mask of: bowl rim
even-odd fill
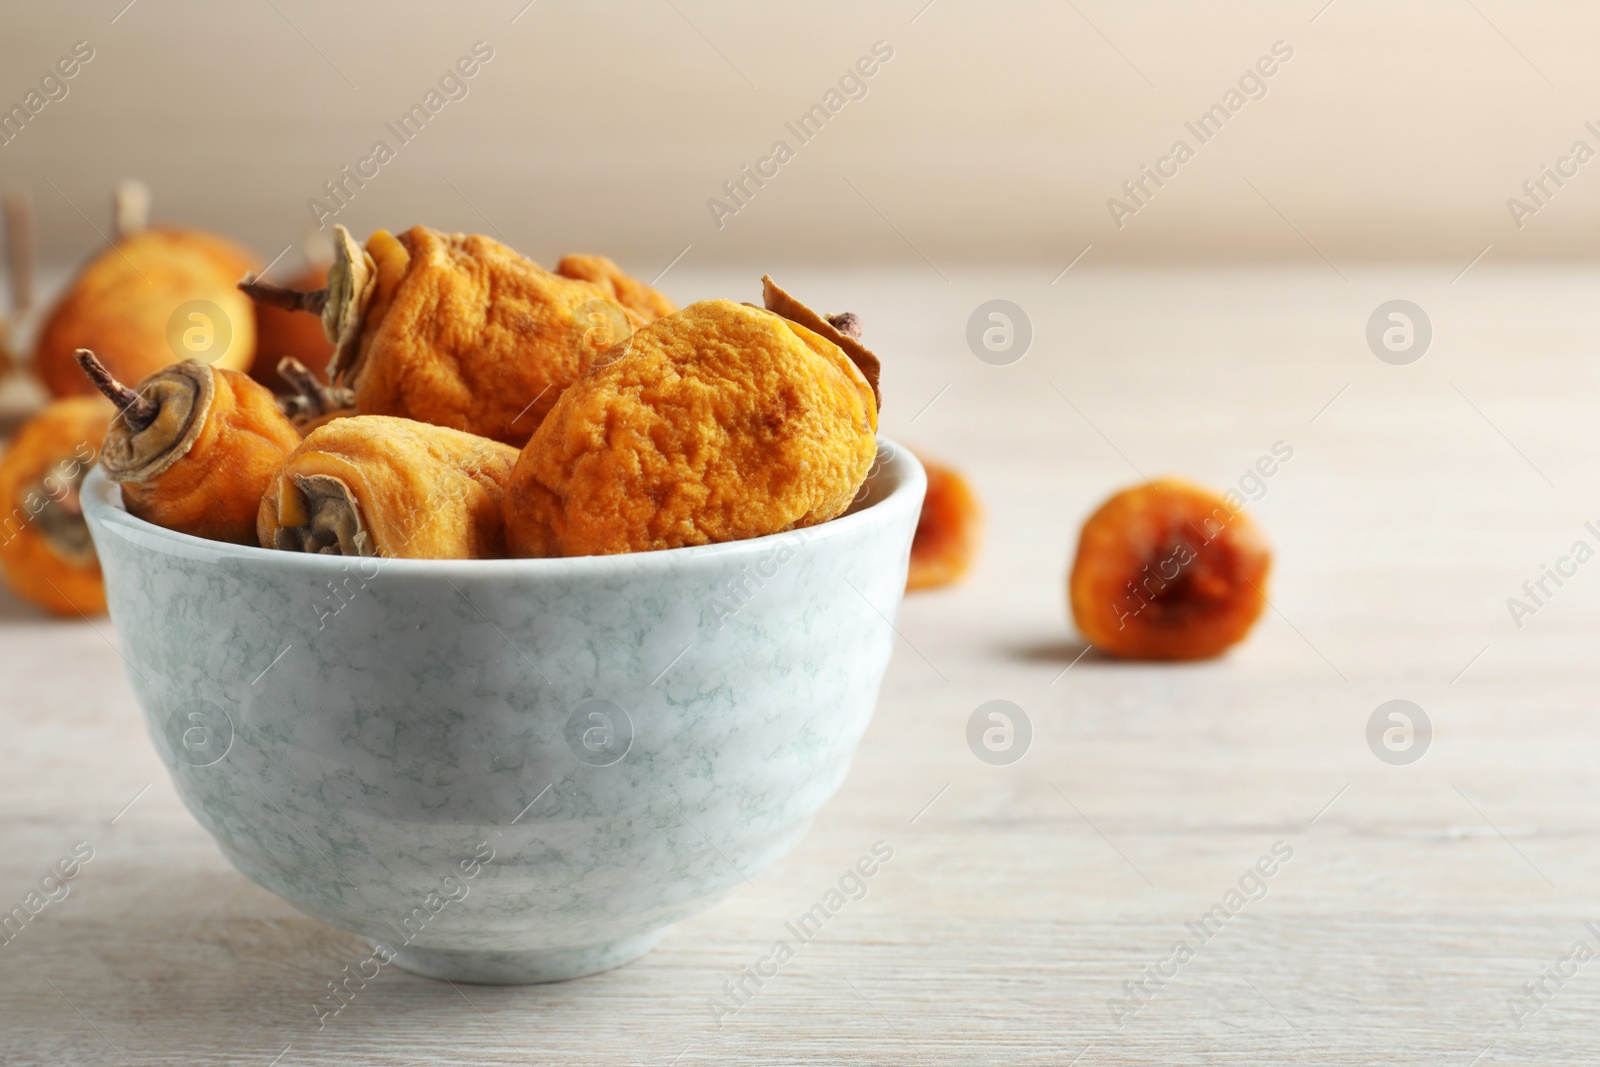
[[[875,477],[889,488],[885,494],[862,507],[816,526],[734,541],[640,552],[568,557],[447,560],[370,557],[384,569],[421,577],[450,578],[472,572],[492,572],[507,576],[551,576],[598,571],[622,573],[701,563],[716,563],[732,557],[761,554],[773,548],[793,544],[797,533],[804,544],[847,536],[862,529],[890,521],[903,510],[920,507],[926,484],[926,472],[910,448],[879,434]],[[354,561],[353,557],[288,552],[206,539],[165,528],[128,514],[114,486],[96,462],[85,478],[80,491],[81,506],[97,548],[104,533],[156,552],[210,562],[226,560],[311,573],[341,572]]]

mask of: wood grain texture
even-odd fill
[[[71,891],[0,949],[0,1062],[10,1064],[415,1064],[1076,1063],[1591,1064],[1600,1054],[1600,962],[1588,962],[1518,1029],[1507,1004],[1600,922],[1600,790],[1592,656],[1600,624],[1600,562],[1585,565],[1518,630],[1504,603],[1600,518],[1592,412],[1600,401],[1593,271],[1497,272],[1486,267],[1451,285],[1453,270],[1164,272],[1026,272],[774,273],[788,289],[827,310],[856,309],[884,363],[884,432],[959,463],[987,503],[987,549],[965,586],[908,600],[880,707],[849,778],[796,853],[673,933],[646,958],[603,976],[538,988],[455,987],[387,969],[321,1032],[311,1005],[362,945],[301,915],[233,871],[177,801],[146,741],[106,622],[53,623],[1,598],[0,906],[7,907],[79,839],[96,849]],[[1252,509],[1278,549],[1271,611],[1247,644],[1213,664],[1141,667],[1083,655],[1065,619],[1063,581],[1078,524],[1106,494],[1146,474],[1173,472],[1224,488],[1281,439],[1295,449]],[[709,1003],[878,839],[895,848],[879,875],[719,1030]],[[1362,339],[1368,314],[1394,296],[1422,304],[1435,326],[1431,351],[1409,368],[1380,364]],[[1024,306],[1036,332],[1031,351],[1011,367],[980,363],[963,340],[971,309],[996,296]],[[1411,767],[1380,763],[1363,738],[1371,710],[1394,696],[1423,705],[1436,730],[1431,751]],[[1021,704],[1035,729],[1028,755],[1008,768],[977,761],[963,736],[972,710],[994,697]],[[1266,889],[1203,945],[1186,932],[1278,840],[1294,850]],[[1196,954],[1120,1028],[1106,1004],[1187,937]],[[675,299],[754,296],[757,278],[680,272],[662,282]]]

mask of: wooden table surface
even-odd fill
[[[355,938],[310,920],[236,873],[179,803],[145,738],[108,622],[51,622],[11,599],[0,600],[0,910],[7,910],[80,841],[94,851],[69,891],[0,949],[0,1062],[11,1064],[1077,1063],[1583,1064],[1600,1054],[1600,783],[1594,652],[1600,633],[1600,562],[1569,562],[1519,628],[1506,602],[1600,528],[1596,271],[1566,267],[1497,271],[1490,259],[1452,283],[1460,265],[1377,270],[1350,265],[1216,271],[1026,270],[784,271],[785,286],[827,308],[856,307],[886,365],[884,432],[960,464],[987,503],[987,546],[966,584],[906,601],[879,709],[847,781],[794,854],[674,931],[646,958],[602,976],[534,988],[455,987],[388,969],[321,1032],[312,1005],[363,950]],[[1293,455],[1260,483],[1252,509],[1277,547],[1271,609],[1248,642],[1218,662],[1166,667],[1110,662],[1078,643],[1064,609],[1063,580],[1081,519],[1112,490],[1164,471],[1232,487],[1280,441]],[[879,840],[894,858],[738,1010],[718,1018],[715,999]],[[1032,347],[1009,366],[980,362],[964,340],[970,313],[993,297],[1015,301],[1032,321]],[[1379,361],[1364,338],[1374,308],[1399,297],[1425,308],[1434,337],[1422,360],[1402,367]],[[1383,762],[1366,742],[1369,716],[1391,698],[1415,701],[1432,721],[1432,746],[1409,765]],[[965,739],[969,716],[994,698],[1020,705],[1032,726],[1026,756],[1003,767],[978,760]],[[673,296],[755,298],[754,273],[681,273],[667,279]]]

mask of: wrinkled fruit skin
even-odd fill
[[[506,555],[501,503],[518,451],[510,446],[467,433],[384,415],[338,418],[314,431],[289,455],[259,504],[258,544],[275,549],[280,525],[280,502],[296,476],[332,476],[346,483],[361,508],[363,524],[380,557],[424,559],[495,559]]]
[[[1246,636],[1264,608],[1271,552],[1262,534],[1245,513],[1232,510],[1218,494],[1177,480],[1166,478],[1113,495],[1084,525],[1070,579],[1070,604],[1078,628],[1090,643],[1110,654],[1128,659],[1187,660],[1215,657]]]
[[[335,347],[325,337],[320,319],[316,316],[287,310],[262,303],[255,305],[257,332],[256,354],[249,372],[253,378],[275,393],[290,392],[292,387],[278,375],[277,366],[283,357],[294,357],[321,378]],[[322,266],[308,269],[287,283],[289,288],[299,291],[313,291],[326,286],[327,268]]]
[[[559,261],[555,272],[563,277],[589,282],[598,286],[608,298],[638,314],[645,324],[677,312],[679,308],[668,298],[650,286],[629,276],[607,257],[597,255],[569,254]]]
[[[180,306],[192,300],[210,300],[227,317],[232,333],[231,345],[220,358],[205,357],[215,367],[241,370],[250,366],[256,350],[255,314],[249,299],[234,286],[242,275],[258,266],[252,254],[220,238],[198,231],[151,229],[132,234],[88,263],[44,322],[36,349],[36,367],[47,388],[56,396],[84,395],[94,391],[72,358],[77,347],[92,349],[112,373],[124,382],[138,381],[160,368],[190,356],[181,346],[175,351],[168,338],[169,319]]]
[[[101,571],[90,544],[86,554],[64,555],[53,547],[41,521],[49,509],[67,508],[72,522],[81,523],[81,512],[70,511],[76,507],[76,483],[94,460],[116,409],[100,396],[57,399],[25,423],[0,459],[0,569],[10,587],[20,596],[56,614],[69,616],[102,614],[106,609]]]
[[[156,525],[206,539],[255,545],[258,504],[286,455],[301,442],[301,435],[280,411],[272,394],[241,371],[215,370],[215,391],[198,437],[183,457],[149,481],[121,483],[123,502],[129,513]]]
[[[344,381],[355,390],[357,409],[362,413],[403,417],[477,434],[520,447],[584,367],[643,323],[639,316],[611,300],[596,285],[551,274],[500,243],[480,235],[446,235],[418,225],[397,238],[378,230],[366,244],[377,270],[376,290],[366,311],[357,356]]]
[[[506,498],[506,525],[511,554],[525,556],[579,556],[655,550],[757,537],[827,521],[845,512],[875,459],[877,414],[870,385],[841,349],[814,333],[769,312],[724,300],[703,301],[645,327],[569,388],[521,453]]]
[[[967,572],[978,550],[981,514],[977,498],[964,478],[953,469],[918,455],[927,475],[927,488],[912,545],[906,587],[908,591],[933,589],[953,585]]]

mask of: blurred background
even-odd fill
[[[440,228],[497,233],[540,262],[594,245],[648,278],[682,255],[681,266],[790,262],[937,264],[1035,262],[1058,270],[1092,245],[1082,264],[1232,260],[1437,260],[1464,266],[1489,245],[1486,261],[1579,256],[1600,217],[1600,183],[1575,161],[1533,201],[1522,189],[1584,140],[1600,149],[1585,106],[1600,78],[1590,56],[1600,9],[1575,2],[1300,0],[1141,3],[936,0],[778,5],[703,0],[573,3],[566,0],[332,5],[289,0],[226,4],[101,0],[88,3],[11,5],[0,40],[0,107],[13,108],[81,40],[94,56],[0,151],[0,178],[32,189],[45,262],[71,265],[100,247],[108,188],[135,175],[155,190],[155,215],[236,235],[269,258],[301,235],[325,186],[386,142],[393,152],[334,218],[358,233],[425,220]],[[389,130],[478,43],[493,56],[404,143]],[[875,45],[892,53],[804,144],[786,125],[820,103]],[[1228,94],[1275,46],[1291,55],[1236,96],[1242,104],[1204,144],[1188,127]],[[740,208],[722,189],[783,140],[794,153]],[[1139,205],[1123,189],[1184,140],[1195,153],[1189,160]],[[1114,222],[1111,197],[1139,210]],[[710,198],[739,209],[718,221]],[[1538,210],[1514,218],[1510,197]]]
[[[901,1062],[904,1029],[922,1062],[1066,1062],[1092,1038],[1101,1062],[1291,1062],[1312,1042],[1330,1063],[1500,1063],[1582,1064],[1600,1019],[1600,990],[1577,982],[1532,1027],[1501,1033],[1506,1003],[1588,931],[1600,885],[1593,658],[1600,635],[1600,566],[1527,592],[1600,536],[1595,498],[1600,197],[1600,6],[1568,0],[1032,0],[388,2],[93,0],[7,6],[0,16],[0,190],[26,189],[38,218],[39,314],[10,324],[24,371],[32,333],[78,265],[109,253],[111,189],[129,177],[149,184],[153,221],[213,230],[241,241],[286,284],[337,222],[359,235],[417,225],[494,235],[548,267],[566,252],[604,253],[675,300],[758,299],[763,271],[820,311],[856,310],[884,367],[881,433],[960,469],[982,504],[982,545],[964,582],[900,604],[895,659],[851,778],[789,867],[657,951],[662,971],[624,970],[605,994],[500,1001],[495,1024],[597,1062],[676,1062],[704,1033],[702,1003],[881,830],[905,858],[803,966],[816,969],[743,1019],[716,1062],[753,1063],[793,1044],[755,1019],[794,1020],[810,1057]],[[72,898],[85,919],[0,976],[19,1021],[0,1021],[0,1061],[36,1061],[46,1040],[124,1041],[136,1062],[206,1062],[187,1051],[226,1041],[225,1058],[315,1043],[302,997],[357,954],[238,878],[191,823],[148,747],[106,623],[47,616],[0,590],[0,675],[24,680],[0,698],[13,763],[0,765],[0,808],[17,813],[0,876],[22,887],[70,840],[158,781],[96,865],[103,895]],[[1165,473],[1241,494],[1275,548],[1269,612],[1225,659],[1181,666],[1112,661],[1083,644],[1063,595],[1082,521],[1114,491]],[[1125,1034],[1106,1032],[1104,1008],[1282,832],[1302,853],[1258,921],[1239,925]],[[364,1016],[372,1042],[408,1042],[390,1062],[481,1029],[448,988]],[[1012,768],[992,767],[967,746],[969,716],[999,698],[1032,715],[1034,750]],[[1367,732],[1379,708],[1401,697],[1426,709],[1435,729],[1402,767]],[[0,435],[44,401],[40,385],[22,372],[0,385]],[[1417,330],[1402,352],[1380,341],[1401,301]],[[1016,337],[999,351],[980,341],[1000,300]],[[211,931],[204,967],[175,953]]]

